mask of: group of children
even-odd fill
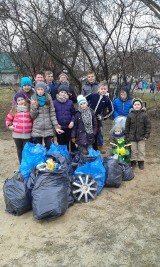
[[[121,115],[127,117],[125,130],[124,131],[126,140],[131,141],[132,142],[131,165],[134,167],[137,161],[140,168],[143,169],[144,165],[145,147],[145,140],[149,137],[151,128],[150,121],[145,111],[142,107],[142,101],[138,98],[131,99],[128,96],[124,97],[125,91],[124,93],[121,89],[119,98],[114,100],[113,105],[108,94],[108,86],[106,80],[99,83],[95,81],[95,74],[92,72],[87,75],[93,76],[91,80],[88,79],[87,84],[82,89],[82,94],[77,96],[77,103],[78,107],[76,108],[73,100],[69,83],[61,82],[57,87],[55,96],[51,95],[51,85],[49,91],[47,83],[42,80],[37,81],[33,90],[31,78],[27,77],[23,77],[21,80],[21,90],[14,97],[11,111],[9,113],[6,118],[6,127],[12,131],[12,136],[16,144],[19,163],[22,159],[22,153],[24,145],[28,141],[32,142],[36,144],[44,142],[47,149],[49,148],[54,139],[55,134],[56,134],[58,145],[67,145],[69,151],[70,142],[72,142],[78,150],[82,150],[91,146],[96,150],[99,149],[103,154],[103,121],[107,119],[112,115],[114,117]]]

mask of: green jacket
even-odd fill
[[[143,108],[139,111],[135,111],[132,109],[127,117],[125,127],[125,132],[126,140],[131,141],[140,141],[144,139],[144,138],[148,139],[150,135],[151,129],[151,123],[149,118],[146,112],[146,110],[147,109]]]

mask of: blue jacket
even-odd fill
[[[95,112],[95,115],[102,115],[104,120],[108,118],[112,115],[113,111],[114,111],[112,103],[109,97],[105,95],[103,96],[102,96],[98,93],[94,94],[91,94],[86,97],[86,98],[89,103],[90,108]]]
[[[122,101],[120,97],[116,98],[113,102],[114,111],[113,116],[115,118],[119,116],[123,116],[127,117],[127,114],[128,116],[130,110],[132,107],[132,99],[127,99],[126,101]]]
[[[98,84],[100,84],[96,81],[92,84],[87,81],[83,87],[82,88],[81,94],[84,96],[86,96],[92,93],[97,93],[98,89]]]
[[[68,127],[68,126],[71,121],[74,122],[75,116],[75,109],[72,101],[68,99],[65,103],[63,103],[59,102],[56,98],[53,102],[53,104],[55,108],[56,115],[58,123],[61,127],[63,129],[69,128]]]

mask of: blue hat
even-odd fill
[[[58,93],[62,91],[64,91],[68,93],[69,91],[69,87],[67,83],[61,83],[61,84],[58,88]]]
[[[14,97],[14,98],[15,101],[16,103],[18,98],[22,98],[26,100],[26,95],[21,91],[19,92],[17,92]]]
[[[82,103],[87,103],[88,105],[88,103],[86,99],[83,95],[78,95],[77,98],[78,105],[80,105]]]
[[[22,87],[26,85],[32,86],[32,82],[30,78],[28,77],[22,77],[20,84],[21,88]]]

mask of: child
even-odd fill
[[[114,100],[113,103],[114,110],[113,114],[113,118],[116,118],[118,116],[124,116],[126,117],[129,113],[129,112],[132,107],[132,100],[130,96],[129,95],[129,90],[122,88],[124,89],[121,89],[119,93],[119,97]]]
[[[54,131],[53,127],[54,127],[57,133],[60,134],[63,132],[59,127],[58,124],[56,117],[55,111],[51,98],[49,94],[45,92],[47,85],[43,82],[37,82],[35,86],[35,93],[32,98],[31,103],[31,108],[30,110],[33,121],[32,134],[31,133],[33,142],[37,144],[38,143],[42,144],[42,140],[44,139],[44,142],[47,149],[49,149],[52,142],[53,141]]]
[[[98,128],[97,127],[97,132],[95,140],[95,143],[93,147],[95,150],[99,149],[103,155],[106,151],[104,150],[103,149],[103,120],[105,120],[109,118],[112,114],[113,112],[113,108],[112,103],[109,97],[106,95],[108,91],[108,86],[106,81],[103,81],[99,83],[98,88],[98,93],[92,94],[91,94],[86,97],[90,104],[90,108],[93,109],[94,112],[97,118]]]
[[[61,84],[58,89],[58,95],[57,93],[56,98],[53,102],[53,103],[55,110],[58,123],[60,127],[63,132],[61,135],[57,135],[57,140],[59,145],[67,145],[68,151],[69,149],[69,145],[71,133],[71,131],[74,125],[75,111],[75,109],[73,103],[69,98],[68,91],[69,93],[69,87],[66,85],[68,84]]]
[[[82,88],[81,94],[85,96],[86,96],[92,93],[97,93],[98,89],[98,84],[100,84],[96,81],[96,77],[94,71],[89,71],[87,75],[87,80],[83,87]]]
[[[32,88],[32,82],[30,78],[28,77],[22,77],[20,82],[21,90],[20,92],[23,92],[26,97],[26,100],[29,105],[30,103],[31,97],[34,93],[34,90]],[[16,105],[16,102],[15,101],[13,97],[12,106]]]
[[[136,162],[138,161],[138,165],[141,170],[145,169],[144,168],[145,150],[145,141],[149,138],[151,130],[151,123],[149,118],[145,111],[146,111],[146,109],[142,107],[142,101],[140,98],[137,97],[132,100],[133,108],[130,112],[127,118],[125,128],[125,132],[126,140],[131,141],[132,146],[131,147],[131,166],[134,167],[136,166]]]
[[[94,114],[93,110],[91,110],[88,106],[88,104],[86,98],[82,96],[84,95],[79,95],[77,98],[78,106],[78,110],[76,113],[75,118],[74,127],[71,134],[72,137],[72,141],[77,144],[78,144],[78,148],[81,152],[83,148],[87,148],[86,149],[93,144],[94,144],[95,140],[95,136],[97,132],[97,120]]]
[[[130,148],[131,144],[130,143],[126,144],[126,142],[124,138],[124,134],[123,130],[125,129],[119,125],[114,125],[110,131],[110,133],[112,136],[112,142],[110,143],[112,146],[111,154],[112,156],[116,156],[117,154],[117,158],[120,160],[123,160],[128,163],[130,162]]]
[[[26,97],[24,93],[22,92],[18,92],[14,97],[14,105],[9,113],[6,118],[6,127],[10,130],[12,131],[12,136],[16,145],[17,149],[17,153],[19,161],[19,163],[21,163],[22,157],[22,151],[24,146],[27,141],[30,141],[32,128],[32,121],[29,110],[29,106],[27,104]]]

